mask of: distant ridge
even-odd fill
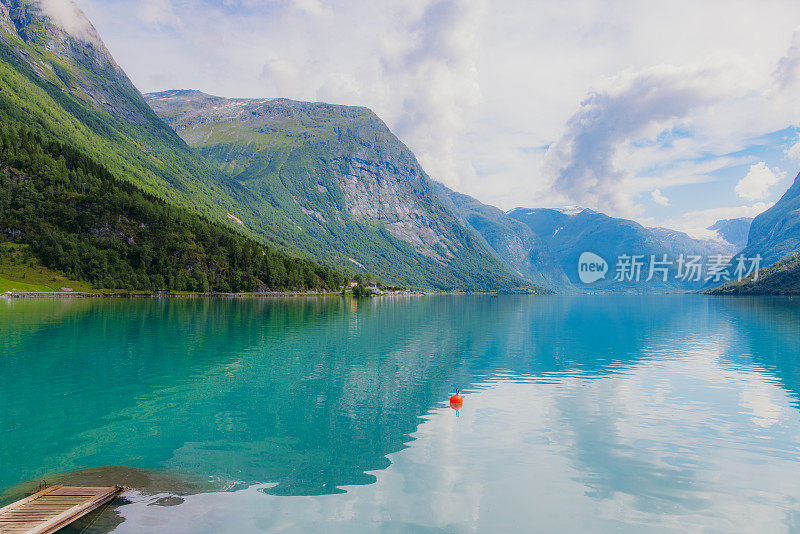
[[[589,291],[624,292],[673,292],[700,289],[703,283],[686,283],[678,280],[673,269],[673,276],[669,276],[666,282],[657,278],[651,280],[613,281],[614,273],[590,286],[581,283],[578,273],[578,261],[582,253],[589,252],[599,255],[609,262],[613,271],[615,260],[624,255],[640,255],[648,259],[652,256],[661,258],[666,254],[673,262],[680,254],[707,257],[712,254],[733,253],[731,247],[718,242],[697,240],[682,232],[663,228],[647,228],[634,221],[612,217],[590,209],[578,208],[557,209],[543,208],[516,208],[506,213],[509,217],[526,225],[540,238],[572,284],[580,289]]]
[[[709,230],[716,231],[721,238],[730,243],[738,250],[743,249],[747,244],[749,233],[753,218],[738,218],[734,219],[719,220],[707,229]]]
[[[437,191],[444,204],[458,215],[462,223],[473,229],[484,241],[489,249],[511,270],[532,283],[554,291],[571,293],[576,291],[566,276],[545,242],[526,225],[516,220],[498,208],[484,204],[470,196],[453,191],[441,184],[436,183]]]

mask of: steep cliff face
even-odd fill
[[[197,130],[200,149],[212,162],[202,157],[157,116],[111,56],[93,27],[71,0],[48,1],[0,0],[0,116],[6,124],[27,127],[82,151],[120,177],[169,202],[197,212],[252,237],[292,253],[360,271],[369,271],[387,282],[442,289],[498,289],[526,285],[492,257],[479,241],[436,201],[428,179],[412,156],[371,112],[365,109],[275,101],[258,101],[262,108],[243,101],[226,101],[203,96],[191,104],[211,114],[196,125],[186,125],[183,134]],[[250,139],[239,138],[248,128],[239,130],[232,118],[246,119],[253,129]]]
[[[142,125],[160,127],[159,123],[144,103],[139,93],[111,56],[92,24],[71,0],[44,3],[28,0],[3,0],[0,4],[0,26],[5,31],[2,40],[9,44],[16,55],[25,62],[43,79],[98,111],[105,111]]]
[[[393,281],[415,285],[430,285],[445,289],[492,290],[526,285],[497,260],[477,235],[464,226],[436,195],[433,184],[409,149],[399,141],[373,112],[365,108],[275,99],[233,99],[210,96],[196,91],[178,90],[146,95],[148,103],[184,140],[225,171],[277,213],[275,231],[288,246],[291,242],[305,251],[321,251],[330,261],[360,265]]]
[[[241,232],[256,238],[259,227],[253,223],[249,232],[228,218],[228,212],[246,200],[246,189],[199,157],[155,114],[111,56],[92,26],[71,0],[26,1],[0,0],[0,168],[4,183],[0,190],[0,240],[12,240],[27,245],[46,266],[101,287],[135,289],[252,290],[270,287],[320,287],[313,272],[332,274],[325,286],[334,290],[345,277],[296,258],[289,258],[265,246],[262,233],[258,242],[242,237]],[[258,212],[250,211],[248,221],[260,220]],[[207,218],[234,228],[222,229]]]
[[[778,261],[790,255],[800,252],[800,175],[797,176],[793,184],[775,205],[755,218],[751,224],[748,242],[742,253],[749,258],[759,253],[763,259],[763,265],[768,265]]]
[[[73,146],[101,163],[117,175],[168,201],[202,213],[227,225],[226,214],[246,192],[240,185],[200,158],[155,114],[111,56],[93,27],[71,0],[44,2],[24,0],[0,0],[0,116],[6,124],[31,128],[50,138]],[[259,231],[252,222],[258,214],[241,214],[250,224],[253,236]]]

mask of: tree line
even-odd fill
[[[175,291],[225,292],[281,290],[335,290],[345,282],[345,277],[336,270],[305,259],[292,257],[187,210],[172,205],[115,176],[104,166],[74,147],[44,138],[38,131],[0,123],[0,240],[27,243],[45,266],[99,288],[134,290],[168,289]]]

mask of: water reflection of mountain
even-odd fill
[[[611,312],[638,341],[631,347],[639,357],[628,359],[617,380],[608,380],[596,385],[561,383],[559,395],[553,395],[551,440],[563,444],[592,498],[619,503],[620,499],[644,514],[700,517],[713,508],[717,481],[704,479],[708,472],[734,470],[728,463],[746,451],[756,457],[763,452],[774,460],[793,461],[796,457],[796,437],[790,420],[794,414],[781,411],[781,400],[796,407],[800,382],[800,308],[787,301],[761,298],[722,299],[685,296],[666,299],[651,296],[637,299],[633,309],[615,298],[616,309]],[[625,323],[638,306],[647,324]],[[614,378],[604,370],[597,378]]]
[[[800,398],[800,303],[784,297],[716,297],[711,299],[716,310],[728,320],[738,339],[736,346],[738,351],[725,354],[725,360],[732,363],[745,365],[756,364],[779,380],[784,388],[792,394],[797,408]]]
[[[598,341],[584,341],[578,333],[594,320],[591,306],[573,306],[570,301],[526,298],[444,297],[431,299],[362,301],[355,311],[354,302],[335,299],[196,301],[169,300],[20,302],[2,310],[0,374],[13,378],[0,394],[3,407],[1,461],[3,486],[51,472],[105,464],[123,464],[146,468],[166,467],[246,482],[279,482],[273,492],[284,494],[328,493],[340,485],[368,483],[374,478],[365,472],[388,466],[387,454],[400,450],[429,408],[446,397],[449,391],[504,368],[525,369],[530,373],[553,372],[575,367],[600,372],[618,356],[635,355],[639,334],[621,336],[613,324],[598,325],[597,338],[616,352],[598,360],[594,351]],[[635,315],[618,319],[636,323]]]
[[[335,492],[339,486],[372,482],[370,471],[387,467],[386,455],[402,449],[426,412],[456,387],[465,387],[498,373],[543,377],[561,372],[600,377],[625,371],[646,356],[648,348],[684,325],[689,310],[702,321],[696,301],[685,297],[617,297],[611,313],[603,297],[440,297],[415,299],[354,301],[341,299],[76,301],[72,302],[21,302],[0,310],[0,376],[14,378],[0,393],[0,402],[9,408],[0,420],[0,487],[47,473],[97,465],[120,464],[143,468],[169,468],[241,483],[276,482],[275,494],[315,494]],[[653,307],[656,301],[664,303],[655,313]]]

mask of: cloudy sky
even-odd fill
[[[800,4],[797,0],[505,0],[369,0],[75,0],[94,23],[113,55],[143,92],[188,87],[219,95],[241,97],[282,97],[371,107],[411,149],[432,177],[500,208],[581,205],[648,224],[676,227],[697,233],[721,217],[753,216],[769,206],[788,188],[800,167]]]

